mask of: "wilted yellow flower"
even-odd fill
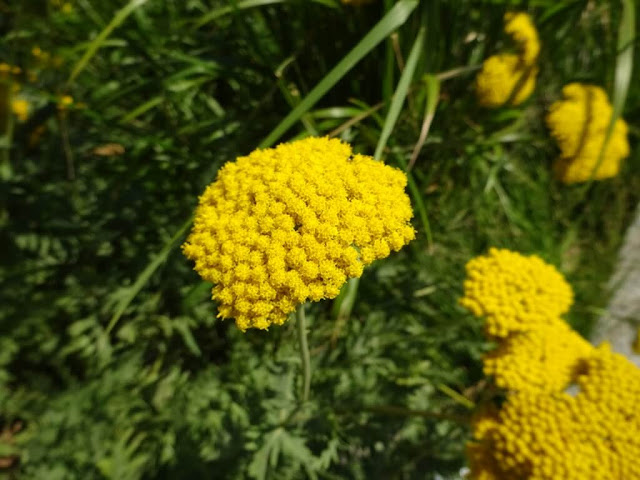
[[[195,261],[195,270],[206,280],[214,283],[213,298],[219,302],[218,317],[233,318],[240,329],[254,328],[265,329],[272,324],[281,325],[299,303],[336,297],[347,278],[360,276],[365,266],[398,250],[415,237],[409,221],[413,211],[404,189],[407,181],[404,173],[366,156],[353,154],[350,147],[336,139],[309,138],[265,150],[258,150],[222,167],[215,182],[209,186],[200,198],[191,235],[183,246],[184,255]]]
[[[483,360],[485,375],[494,377],[495,384],[499,387],[510,391],[527,392],[561,392],[576,378],[582,360],[591,354],[593,347],[584,339],[569,327],[564,320],[557,318],[553,323],[538,326],[532,330],[513,334],[502,340],[496,349],[488,353]]]
[[[24,99],[14,99],[11,103],[12,110],[13,114],[17,117],[19,121],[23,122],[28,119],[29,111],[29,102]]]
[[[622,356],[611,352],[604,344],[583,361],[580,374],[576,376],[577,393],[542,393],[522,392],[509,394],[499,412],[490,411],[474,425],[474,440],[468,448],[472,479],[603,480],[640,479],[640,381],[640,370]]]
[[[538,71],[537,66],[524,66],[517,55],[509,54],[498,54],[490,57],[483,62],[483,66],[476,78],[476,92],[480,105],[487,107],[499,107],[508,102],[512,105],[518,105],[527,99],[533,92]]]
[[[476,316],[486,318],[486,330],[489,335],[497,337],[505,337],[511,333],[531,330],[543,325],[548,325],[557,321],[558,317],[568,311],[573,301],[573,291],[562,275],[553,266],[546,263],[540,258],[534,255],[528,257],[505,249],[491,248],[487,255],[477,257],[469,261],[466,266],[467,277],[464,283],[464,295],[460,300],[460,304],[467,308]]]
[[[519,52],[519,57],[525,65],[530,65],[536,62],[540,51],[540,44],[537,31],[533,23],[531,18],[528,14],[519,12],[520,13],[509,13],[505,14],[505,25],[504,30],[513,40],[517,45]]]
[[[570,83],[563,88],[563,99],[552,104],[545,121],[560,149],[560,157],[555,161],[554,170],[558,178],[565,183],[571,183],[588,181],[593,175],[593,179],[603,179],[612,177],[618,174],[623,159],[629,155],[629,145],[627,139],[627,125],[623,119],[617,119],[614,128],[599,166],[598,161],[612,114],[612,108],[605,93],[600,87],[576,83]]]

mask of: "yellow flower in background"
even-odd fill
[[[564,320],[558,318],[553,323],[539,326],[532,330],[513,334],[502,340],[496,349],[490,352],[483,358],[484,372],[486,376],[493,376],[496,385],[504,390],[522,392],[562,392],[576,377],[582,360],[591,354],[593,347],[584,339],[569,327]]]
[[[58,109],[61,110],[65,110],[72,106],[74,104],[74,100],[72,96],[68,95],[62,95],[58,100]]]
[[[506,104],[513,105],[520,105],[534,92],[538,70],[536,63],[540,50],[540,44],[537,32],[530,16],[524,13],[506,13],[504,31],[511,37],[517,48],[517,54],[504,53],[491,56],[484,61],[482,68],[476,78],[475,88],[479,104],[492,109]]]
[[[562,275],[553,266],[546,263],[536,255],[526,256],[504,249],[491,248],[487,255],[477,257],[469,261],[466,266],[467,275],[464,284],[464,295],[460,300],[460,304],[467,308],[476,316],[486,318],[486,330],[489,335],[496,337],[505,337],[511,333],[531,330],[539,326],[552,324],[557,321],[558,317],[568,311],[573,301],[573,291]]]
[[[214,283],[213,297],[219,304],[219,318],[234,318],[241,331],[250,328],[267,329],[271,324],[281,325],[299,303],[336,297],[347,279],[360,276],[365,266],[398,250],[414,238],[415,233],[409,222],[412,216],[410,201],[404,190],[407,180],[404,173],[366,156],[353,153],[349,145],[327,138],[310,138],[263,150],[257,150],[222,167],[215,182],[209,186],[200,198],[192,232],[183,247],[184,254],[195,262],[195,270],[206,280]]]
[[[537,31],[533,23],[531,18],[528,14],[519,12],[520,13],[509,13],[505,14],[505,24],[504,31],[511,37],[518,48],[520,58],[525,65],[530,65],[536,62],[540,51],[540,43]]]
[[[14,99],[11,103],[12,110],[13,114],[17,117],[19,121],[23,122],[27,120],[29,115],[29,102],[23,99]]]
[[[473,423],[474,440],[467,446],[472,479],[604,480],[631,480],[640,478],[640,375],[640,370],[621,355],[613,353],[604,344],[581,362],[580,372],[576,377],[577,393],[542,393],[522,392],[509,394],[499,411],[488,411]]]
[[[498,54],[490,57],[483,62],[483,66],[476,78],[476,94],[480,105],[493,108],[501,106],[508,102],[511,105],[518,105],[525,101],[534,90],[538,68],[534,66],[523,66],[518,56],[511,54]]]
[[[598,161],[613,111],[606,94],[600,87],[576,83],[565,85],[562,92],[564,98],[552,104],[546,117],[546,123],[560,149],[560,155],[554,165],[555,174],[562,182],[571,183],[588,181],[593,175],[593,179],[603,179],[616,176],[619,172],[622,160],[629,155],[629,146],[627,138],[627,124],[622,118],[617,120],[599,166]]]

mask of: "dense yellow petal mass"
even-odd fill
[[[504,31],[511,37],[518,48],[520,58],[525,65],[530,65],[536,62],[540,51],[540,43],[537,31],[530,16],[528,14],[520,12],[514,12],[505,14],[505,22]]]
[[[491,248],[487,255],[477,257],[469,261],[466,266],[467,277],[464,283],[464,295],[459,302],[475,315],[486,319],[486,330],[489,335],[496,337],[505,337],[511,333],[531,330],[541,325],[546,325],[556,322],[559,316],[568,311],[573,301],[573,291],[562,275],[553,267],[535,255],[526,256],[508,250]]]
[[[602,480],[640,480],[640,370],[621,355],[612,353],[605,344],[583,360],[576,381],[577,393],[559,392],[555,393],[523,392],[509,394],[499,412],[491,411],[481,416],[474,426],[474,441],[467,447],[473,479]]]
[[[563,87],[563,99],[552,104],[546,117],[546,123],[559,147],[560,155],[554,166],[555,175],[564,183],[572,183],[588,181],[592,175],[594,179],[603,179],[612,177],[618,174],[623,159],[629,155],[629,146],[627,138],[627,123],[621,118],[616,120],[613,131],[599,165],[598,161],[613,111],[606,94],[600,87],[575,83]]]
[[[569,327],[564,320],[557,318],[554,322],[536,327],[534,330],[512,334],[502,341],[497,348],[487,354],[483,360],[485,376],[493,376],[495,384],[499,387],[512,392],[560,392],[576,379],[582,360],[591,354],[593,347],[584,339]]]
[[[403,172],[363,155],[353,154],[350,146],[335,139],[309,138],[269,149],[256,151],[222,167],[215,182],[209,186],[200,198],[192,232],[183,247],[184,254],[195,262],[195,270],[206,280],[214,283],[213,298],[219,303],[219,317],[234,318],[240,329],[254,328],[265,329],[274,324],[281,325],[299,303],[336,297],[347,279],[360,276],[365,266],[398,250],[414,238],[415,232],[409,222],[413,214],[405,188],[408,179]]]
[[[522,64],[519,57],[513,54],[498,54],[490,57],[483,62],[483,66],[476,78],[476,93],[479,103],[486,107],[499,107],[508,102],[511,105],[518,105],[526,100],[534,90],[538,68],[532,65],[528,66]]]
[[[538,72],[538,68],[536,64],[540,49],[540,44],[537,32],[530,16],[524,13],[506,13],[504,30],[512,39],[516,46],[517,54],[504,53],[491,56],[484,61],[482,68],[476,77],[475,88],[478,101],[482,106],[493,108],[507,104],[512,105],[518,105],[525,101],[534,91]]]

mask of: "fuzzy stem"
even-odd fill
[[[298,307],[296,312],[297,328],[298,338],[302,365],[303,379],[303,386],[301,399],[301,403],[306,403],[309,399],[311,375],[310,355],[307,340],[306,320],[304,310],[304,303]]]

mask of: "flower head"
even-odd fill
[[[24,99],[14,99],[11,103],[12,110],[13,114],[17,117],[19,121],[23,122],[27,120],[29,115],[29,102]]]
[[[612,114],[612,108],[604,91],[598,86],[571,83],[563,88],[563,99],[552,104],[545,120],[560,149],[560,155],[554,166],[555,173],[560,180],[566,183],[571,183],[588,181],[592,175],[595,180],[617,176],[623,159],[629,155],[629,145],[627,139],[627,124],[620,118],[616,120],[613,131],[599,165],[600,154]]]
[[[493,108],[501,106],[505,104],[518,105],[525,101],[534,90],[538,71],[536,63],[540,49],[540,44],[537,32],[530,16],[524,13],[506,13],[504,30],[513,40],[517,48],[517,54],[500,54],[491,56],[484,61],[482,69],[476,77],[476,93],[479,103],[483,106]]]
[[[565,392],[550,393],[524,392],[510,394],[500,410],[486,412],[474,425],[474,441],[468,446],[472,478],[493,479],[515,478],[548,480],[557,479],[575,480],[640,479],[640,408],[640,370],[622,356],[611,352],[607,345],[603,345],[582,361],[581,372],[576,377],[577,394],[573,395]]]
[[[480,105],[487,107],[498,107],[505,104],[518,105],[525,101],[531,94],[535,87],[535,80],[539,69],[535,66],[524,66],[517,55],[511,54],[500,54],[491,56],[483,62],[483,66],[476,78],[476,92]]]
[[[592,353],[592,346],[558,317],[554,322],[540,326],[530,331],[514,333],[502,340],[497,348],[486,355],[483,361],[485,375],[493,376],[496,386],[514,392],[560,392],[576,379],[582,360]]]
[[[404,173],[366,156],[353,154],[349,145],[327,138],[309,138],[265,150],[258,150],[222,167],[215,182],[209,186],[200,198],[192,232],[182,248],[186,256],[195,261],[195,270],[206,280],[214,283],[213,298],[219,302],[219,317],[234,318],[239,329],[255,328],[266,329],[272,324],[282,324],[297,305],[304,302],[336,297],[347,278],[360,276],[365,266],[398,250],[414,238],[415,233],[409,222],[412,215],[410,201],[404,190],[407,180]]]
[[[505,14],[505,23],[504,30],[513,40],[517,45],[521,61],[526,65],[530,65],[536,62],[540,51],[540,44],[538,34],[530,16],[525,13],[520,12],[516,13],[509,13]]]
[[[511,333],[531,330],[541,325],[546,325],[556,322],[559,316],[568,311],[573,301],[573,291],[562,275],[551,265],[534,255],[528,257],[505,249],[491,248],[487,255],[474,258],[466,264],[467,277],[464,283],[464,294],[459,303],[469,309],[475,316],[486,317],[486,329],[489,335],[497,337],[505,337]]]

